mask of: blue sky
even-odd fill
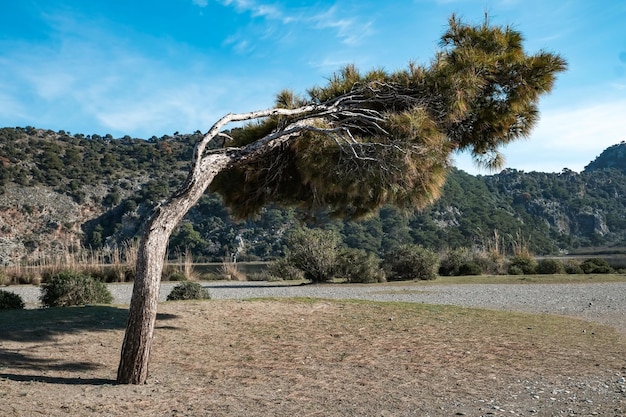
[[[0,126],[29,126],[80,133],[147,138],[166,134],[205,131],[223,114],[263,109],[271,106],[276,93],[285,87],[300,92],[321,83],[336,70],[349,62],[364,70],[381,67],[390,71],[402,68],[411,60],[425,65],[433,57],[449,16],[454,12],[468,22],[480,23],[487,11],[493,24],[510,25],[523,32],[529,53],[543,49],[559,53],[569,61],[569,70],[560,76],[552,94],[541,101],[541,119],[530,139],[504,147],[508,167],[526,171],[560,172],[564,167],[579,171],[607,147],[626,139],[626,1],[576,0],[562,1],[544,0],[346,0],[342,1],[236,0],[23,0],[4,2],[0,16]],[[489,173],[477,170],[466,155],[455,157],[458,166],[470,173]]]

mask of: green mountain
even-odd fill
[[[323,213],[305,213],[292,209],[266,207],[256,218],[234,223],[216,196],[208,194],[191,210],[170,241],[170,254],[190,248],[195,257],[205,261],[218,260],[236,253],[240,259],[270,259],[284,254],[284,234],[302,223],[317,227],[334,228],[341,233],[346,245],[381,253],[399,243],[419,243],[434,249],[469,247],[510,249],[516,245],[525,245],[537,254],[557,254],[581,247],[626,246],[626,144],[622,142],[607,149],[580,173],[566,170],[558,174],[505,170],[496,175],[474,176],[454,169],[445,186],[443,197],[424,212],[402,213],[391,207],[382,208],[377,215],[362,221],[331,220]],[[194,144],[202,133],[154,137],[147,140],[127,137],[115,139],[110,136],[74,134],[26,127],[0,129],[0,263],[8,265],[23,261],[61,255],[83,248],[106,249],[118,246],[140,235],[142,225],[154,206],[173,191],[184,180]]]

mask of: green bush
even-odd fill
[[[571,260],[564,264],[566,274],[584,274],[584,272],[579,263],[575,261]]]
[[[473,261],[473,255],[470,249],[466,248],[457,248],[446,252],[442,258],[439,270],[439,274],[443,276],[448,276],[467,275],[460,273],[460,267]]]
[[[338,264],[338,276],[346,279],[352,283],[366,283],[385,282],[385,277],[384,271],[380,268],[380,260],[377,256],[362,249],[357,249],[349,248],[341,251],[339,255]]]
[[[460,265],[458,273],[459,276],[482,275],[482,269],[481,265],[473,261],[471,261]]]
[[[599,258],[591,258],[582,262],[580,266],[585,274],[606,274],[615,272],[611,266],[610,266],[606,260]]]
[[[286,242],[289,251],[287,257],[287,261],[293,266],[303,271],[306,279],[316,282],[322,282],[331,280],[335,275],[338,264],[338,248],[341,241],[341,236],[337,232],[330,230],[301,228],[294,231],[287,237]]]
[[[500,275],[508,273],[507,268],[507,263],[505,257],[499,253],[494,251],[489,252],[480,252],[475,254],[473,258],[473,262],[477,264],[481,269],[482,273],[487,274],[496,275]]]
[[[385,257],[384,262],[384,267],[386,274],[388,280],[432,280],[437,279],[440,261],[438,254],[421,246],[409,244],[399,246],[394,250],[390,251]]]
[[[269,263],[265,271],[271,278],[267,280],[304,280],[305,276],[304,272],[291,264],[289,262],[286,258],[283,258]]]
[[[519,270],[523,274],[527,275],[536,273],[537,266],[537,262],[532,258],[528,256],[519,255],[511,258],[509,262],[508,273],[512,275],[519,275]]]
[[[563,262],[557,259],[543,259],[538,262],[536,270],[538,274],[563,274],[565,271],[565,267],[563,264]]]
[[[0,310],[17,309],[23,309],[25,305],[23,300],[21,296],[12,292],[7,291],[3,290],[0,290]]]
[[[108,304],[112,302],[113,298],[106,285],[90,276],[71,271],[62,271],[51,277],[50,280],[42,285],[40,299],[43,305],[47,307],[61,307],[91,304]]]
[[[203,287],[199,283],[187,281],[182,283],[175,286],[167,297],[167,301],[188,300],[196,300],[209,299],[211,298],[208,290]]]

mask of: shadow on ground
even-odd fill
[[[13,310],[0,312],[0,378],[21,382],[26,381],[74,385],[78,384],[91,385],[112,384],[116,381],[106,379],[96,378],[69,377],[45,375],[49,372],[58,373],[72,373],[91,372],[101,367],[96,361],[72,361],[71,356],[57,357],[39,357],[32,351],[43,344],[53,345],[57,337],[69,334],[92,334],[96,337],[98,332],[124,329],[129,309],[110,306],[87,306],[80,307],[53,308],[30,310]],[[157,322],[172,319],[177,315],[167,314],[157,314]],[[11,346],[12,342],[19,343],[15,348]],[[29,375],[20,371],[30,372]]]
[[[4,341],[29,342],[42,342],[51,340],[57,335],[84,332],[97,332],[105,330],[115,330],[124,329],[129,309],[110,306],[86,306],[84,307],[65,307],[28,310],[13,310],[0,312],[0,343]],[[157,314],[157,320],[166,320],[176,318],[175,314]]]

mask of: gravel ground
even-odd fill
[[[213,299],[243,299],[263,297],[307,297],[337,299],[363,299],[379,301],[396,301],[464,306],[538,313],[556,314],[579,317],[615,327],[626,334],[626,283],[531,284],[486,284],[452,285],[420,284],[422,283],[361,285],[332,284],[312,285],[286,285],[282,283],[256,282],[215,281],[201,283],[211,294]],[[38,306],[39,287],[29,286],[11,286],[4,289],[20,294],[29,307]],[[114,304],[129,305],[132,284],[108,284],[114,298]],[[160,300],[164,301],[176,282],[165,282],[161,285]]]

